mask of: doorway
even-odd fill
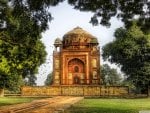
[[[76,74],[73,81],[74,84],[80,84],[80,79]]]

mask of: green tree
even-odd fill
[[[112,68],[107,64],[103,64],[101,67],[101,76],[103,83],[103,85],[120,85],[121,83],[121,74],[118,73],[116,69]]]
[[[12,37],[13,34],[17,35],[21,35],[25,37],[27,36],[31,36],[32,38],[39,35],[41,32],[45,31],[48,27],[48,22],[52,20],[52,17],[49,11],[48,10],[50,6],[55,6],[60,2],[64,0],[61,0],[24,0],[1,0],[0,3],[0,30],[6,30],[10,32]],[[29,22],[30,24],[30,25],[28,24]],[[16,34],[17,33],[19,34]]]
[[[52,84],[53,82],[53,72],[52,72],[47,75],[47,79],[45,81],[45,85],[48,86]]]
[[[127,75],[127,79],[133,83],[137,88],[137,89],[141,89],[146,90],[146,89],[150,83],[150,35],[145,35],[135,23],[133,23],[133,25],[128,29],[121,28],[117,29],[114,35],[115,36],[115,40],[107,44],[102,48],[103,52],[102,55],[104,60],[107,60],[120,66],[122,71]]]
[[[126,24],[132,20],[136,18],[134,17],[137,16],[139,21],[140,26],[143,26],[144,29],[147,30],[150,28],[150,18],[149,20],[150,14],[150,4],[149,0],[68,0],[68,3],[74,6],[74,8],[79,10],[82,11],[90,11],[94,13],[93,17],[91,17],[91,21],[90,22],[94,25],[98,25],[99,23],[106,26],[110,26],[111,23],[110,22],[111,17],[117,16],[117,17],[122,19],[122,21]]]
[[[0,3],[0,56],[0,78],[4,81],[0,81],[0,87],[5,88],[3,87],[10,88],[17,87],[21,85],[20,81],[25,78],[25,77],[31,73],[33,74],[31,76],[37,73],[38,68],[43,62],[44,64],[46,54],[44,45],[43,44],[40,39],[41,39],[41,33],[47,29],[48,27],[48,23],[52,18],[49,12],[48,11],[48,7],[51,6],[55,6],[59,1],[53,0],[55,1],[49,1],[39,0],[35,1],[31,0],[1,0]],[[17,83],[15,85],[11,84],[11,82]]]
[[[1,32],[0,35],[0,37],[8,39],[11,39],[6,41],[0,39],[0,68],[0,77],[2,81],[0,81],[0,87],[6,88],[10,88],[15,87],[10,81],[10,80],[16,82],[16,86],[18,87],[23,84],[19,84],[21,80],[31,73],[34,75],[35,74],[38,72],[38,67],[43,63],[44,63],[46,55],[45,47],[41,41],[39,40],[41,39],[35,40],[29,40],[33,38],[26,38],[26,40],[24,42],[20,43],[19,44],[17,39],[13,42],[12,38],[5,32],[6,33]]]
[[[140,26],[143,26],[144,29],[147,30],[150,28],[150,22],[149,18],[150,10],[150,2],[147,0],[68,0],[68,3],[73,6],[74,6],[74,8],[79,10],[82,11],[90,11],[94,13],[93,17],[91,17],[91,23],[94,25],[100,24],[108,26],[110,26],[110,22],[109,21],[112,17],[117,16],[117,17],[122,19],[123,22],[127,23],[136,18],[134,17],[136,16],[140,18],[138,18]],[[20,19],[20,23],[23,19],[24,20],[28,23],[28,20],[32,20],[33,24],[30,29],[35,30],[34,34],[32,31],[27,32],[27,34],[33,34],[35,35],[47,29],[48,27],[48,21],[52,21],[52,17],[48,9],[52,6],[56,6],[56,5],[65,0],[21,0],[23,1],[15,0],[1,0],[0,3],[0,28],[3,28],[5,24],[7,28],[10,27],[8,15],[10,14],[8,10],[12,9],[12,16]],[[24,32],[26,25],[19,30]]]
[[[3,88],[1,89],[6,88],[10,90],[10,91],[17,92],[20,90],[20,85],[21,87],[24,83],[21,75],[18,75],[14,73],[13,73],[10,75],[0,74],[0,88]]]

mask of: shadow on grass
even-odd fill
[[[118,109],[106,108],[92,107],[72,107],[68,109],[65,113],[139,113],[138,110],[124,109],[119,109],[119,107],[118,105]]]
[[[1,103],[0,104],[0,108],[2,106],[11,105],[13,104]]]

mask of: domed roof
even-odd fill
[[[86,31],[79,27],[77,27],[72,30],[68,32],[64,35],[63,40],[65,40],[67,38],[72,38],[80,36],[80,37],[85,38],[83,37],[90,38],[97,38],[95,37]]]
[[[61,45],[62,43],[62,42],[60,38],[56,38],[54,44],[55,45]]]
[[[76,45],[83,45],[92,44],[96,44],[97,46],[98,42],[97,38],[86,31],[79,27],[77,27],[72,30],[66,33],[63,37],[63,46]]]

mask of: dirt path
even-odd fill
[[[58,113],[62,112],[66,109],[68,108],[75,103],[81,100],[82,98],[83,100],[83,97],[79,97],[63,96],[56,96],[58,97],[49,98],[40,100],[36,100],[30,103],[26,103],[14,105],[8,106],[0,107],[0,113]]]

